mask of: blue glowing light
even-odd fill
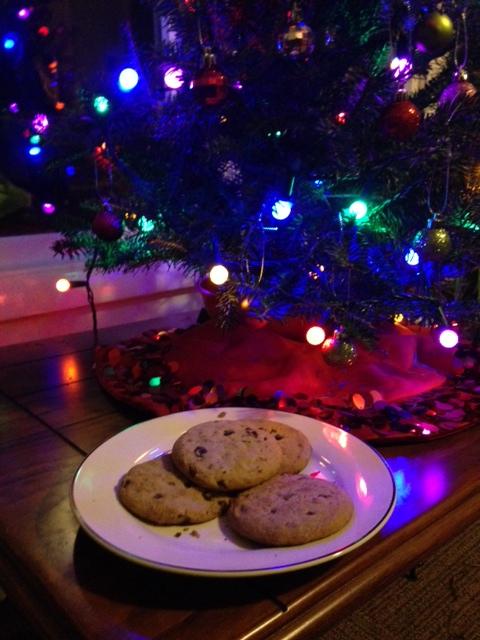
[[[121,91],[126,93],[132,91],[137,85],[139,81],[139,74],[135,69],[131,68],[124,68],[120,73],[118,79],[118,85]]]
[[[409,266],[417,266],[419,263],[419,259],[420,261],[419,255],[414,249],[410,249],[405,255],[405,260]]]
[[[14,49],[17,43],[17,41],[16,36],[12,34],[7,34],[3,39],[3,48],[7,51]]]
[[[39,156],[42,152],[42,150],[39,146],[33,145],[35,146],[31,146],[28,150],[28,154],[33,157]]]
[[[70,165],[65,168],[65,172],[67,176],[71,177],[75,175],[76,174],[76,170],[74,166],[73,166]]]
[[[294,204],[290,201],[283,200],[279,200],[275,202],[272,208],[272,216],[277,220],[285,220],[290,216],[293,205]]]

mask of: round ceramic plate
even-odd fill
[[[279,411],[245,408],[212,408],[177,413],[144,422],[123,431],[103,443],[86,458],[73,478],[71,501],[74,512],[84,530],[99,543],[116,554],[142,565],[173,572],[195,575],[228,577],[264,575],[298,570],[328,561],[343,555],[365,543],[383,527],[392,513],[395,502],[395,487],[392,475],[384,459],[365,443],[343,430],[311,418]],[[334,535],[308,544],[290,547],[261,547],[235,535],[221,517],[203,524],[185,526],[161,526],[149,525],[130,514],[119,502],[116,491],[120,478],[135,464],[149,460],[171,450],[173,443],[185,430],[198,423],[214,419],[235,419],[248,417],[269,419],[285,423],[303,432],[312,444],[312,458],[302,473],[335,482],[347,491],[354,503],[354,516],[346,527]]]

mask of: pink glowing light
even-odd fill
[[[10,104],[8,108],[10,112],[15,114],[19,113],[20,109],[18,103],[14,102]]]
[[[178,90],[183,86],[185,81],[184,77],[184,73],[182,69],[175,66],[173,66],[168,68],[165,72],[164,77],[164,82],[166,87],[173,90]]]
[[[51,215],[55,213],[56,209],[55,205],[52,203],[48,202],[44,202],[41,207],[44,214],[49,215]]]
[[[412,63],[408,58],[404,57],[394,57],[390,64],[390,69],[392,72],[395,79],[397,79],[401,77],[406,78],[410,73],[412,69]]]
[[[21,7],[17,12],[17,18],[23,21],[28,19],[31,15],[34,9],[26,7]]]
[[[439,341],[442,346],[449,349],[454,347],[458,344],[459,338],[457,332],[451,329],[444,329],[439,336]]]
[[[48,128],[49,124],[48,116],[45,114],[40,113],[35,115],[32,121],[32,127],[36,132],[40,134],[45,132]]]

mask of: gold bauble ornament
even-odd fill
[[[440,261],[446,258],[449,254],[451,252],[452,246],[450,235],[446,229],[442,227],[434,227],[418,233],[415,239],[414,245],[416,250],[424,260],[433,261]]]
[[[326,339],[322,345],[321,349],[324,360],[328,365],[338,367],[344,367],[351,366],[356,359],[358,354],[355,346],[342,336],[336,332],[335,332],[333,337]]]

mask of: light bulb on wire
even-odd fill
[[[5,50],[7,51],[11,51],[16,47],[17,43],[17,36],[14,34],[10,33],[10,34],[5,35],[2,41],[2,45]]]
[[[457,332],[452,329],[443,329],[440,333],[438,338],[441,345],[445,348],[449,349],[453,348],[457,345],[459,341],[459,337]]]
[[[306,335],[306,339],[308,343],[314,346],[320,345],[325,341],[326,335],[325,330],[320,326],[312,326],[307,330]]]
[[[368,212],[368,206],[366,202],[362,200],[357,200],[350,204],[348,209],[348,213],[352,216],[354,216],[357,221],[364,219]]]
[[[127,93],[131,91],[138,85],[139,81],[139,75],[137,71],[131,67],[127,67],[122,70],[119,75],[118,80],[118,86],[122,92]]]
[[[219,264],[212,267],[209,273],[209,277],[212,283],[219,286],[225,284],[229,278],[229,274],[228,269],[224,266]]]
[[[95,110],[98,114],[103,115],[107,114],[110,109],[110,102],[107,97],[101,95],[95,97],[93,101],[93,106]]]
[[[293,204],[291,201],[283,200],[277,200],[272,208],[272,217],[278,220],[283,220],[287,219],[290,215],[292,210]]]
[[[181,88],[185,83],[184,74],[183,70],[179,67],[175,66],[170,66],[172,67],[167,68],[164,74],[164,83],[166,87],[173,90],[177,90]]]

